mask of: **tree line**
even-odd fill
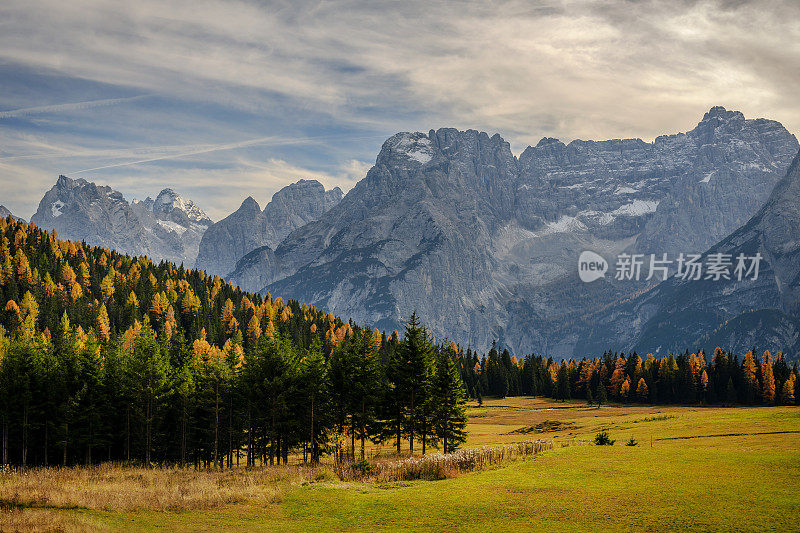
[[[613,401],[658,404],[695,403],[762,405],[796,405],[800,396],[800,377],[796,361],[791,367],[781,352],[773,355],[767,350],[758,358],[755,348],[740,357],[717,347],[709,359],[704,352],[673,354],[658,358],[649,353],[644,360],[635,352],[628,354],[606,351],[601,357],[557,362],[550,358],[533,355],[518,359],[506,350],[500,352],[494,345],[488,354],[481,356],[469,349],[461,355],[462,377],[470,397],[479,399],[486,395],[498,396],[539,395],[561,400],[577,398],[595,402]]]
[[[155,265],[146,257],[132,257],[107,249],[59,239],[57,234],[8,218],[0,220],[0,423],[2,427],[2,464],[69,465],[115,461],[148,465],[158,463],[215,467],[286,463],[292,454],[302,455],[304,461],[315,463],[326,453],[343,462],[364,458],[366,442],[392,443],[398,454],[407,442],[411,453],[426,453],[432,446],[448,453],[458,448],[466,439],[465,389],[461,376],[459,347],[435,343],[414,314],[401,334],[387,334],[348,322],[305,304],[242,291],[217,277],[164,262]]]

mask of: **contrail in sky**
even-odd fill
[[[152,95],[139,95],[133,97],[95,100],[80,102],[69,103],[23,108],[5,111],[0,111],[0,119],[13,118],[30,115],[48,113],[56,113],[66,111],[70,111],[88,109],[98,107],[115,105],[134,101],[146,98]]]
[[[174,153],[164,153],[147,158],[106,165],[69,172],[72,174],[77,174],[111,168],[128,166],[164,160],[173,159],[219,151],[237,149],[257,145],[286,145],[312,143],[322,141],[333,136],[326,136],[299,138],[284,138],[271,136],[230,143],[211,145],[187,146],[185,151]],[[370,139],[375,136],[366,136],[364,137],[349,137],[352,139]]]

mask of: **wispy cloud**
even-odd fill
[[[569,138],[652,137],[689,129],[712,104],[740,110],[747,116],[778,119],[793,131],[800,132],[800,109],[795,100],[800,75],[800,3],[795,0],[698,0],[658,1],[520,0],[439,2],[345,1],[151,0],[123,3],[112,0],[5,0],[0,8],[0,107],[10,110],[0,112],[0,161],[41,171],[49,181],[54,173],[74,169],[94,179],[121,180],[146,175],[174,186],[192,185],[191,172],[242,172],[241,160],[281,161],[343,180],[341,169],[349,160],[372,161],[381,139],[397,131],[453,126],[502,133],[517,153],[544,135]],[[46,83],[36,82],[36,96],[22,71],[48,77]],[[5,188],[13,187],[11,174],[0,175]],[[201,204],[219,201],[198,191]],[[113,96],[139,93],[153,96],[118,99]],[[75,101],[70,104],[45,105],[55,101]]]
[[[14,118],[31,115],[50,113],[58,113],[68,111],[75,111],[89,109],[97,107],[108,106],[131,102],[143,99],[150,95],[139,95],[134,97],[120,98],[102,99],[79,102],[68,103],[40,106],[17,109],[5,111],[0,111],[0,119]]]

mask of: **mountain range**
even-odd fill
[[[273,252],[263,250],[238,268],[232,281],[247,285],[246,272],[258,271],[257,281],[268,281],[261,290],[309,302],[386,330],[397,329],[415,309],[438,338],[448,338],[483,349],[495,339],[518,354],[534,351],[567,356],[582,350],[587,312],[642,292],[655,283],[606,281],[586,286],[577,277],[577,256],[587,248],[611,257],[623,252],[657,253],[702,252],[743,224],[761,207],[799,149],[797,139],[776,122],[762,119],[748,120],[740,113],[715,107],[689,132],[659,137],[650,143],[637,139],[562,143],[548,137],[516,158],[501,136],[446,128],[425,133],[400,133],[386,141],[368,175],[323,217],[292,232]]]
[[[222,276],[241,287],[303,301],[384,330],[399,329],[414,310],[438,339],[448,338],[484,350],[495,340],[515,352],[568,356],[608,349],[668,350],[725,340],[742,347],[749,342],[792,344],[797,327],[792,261],[790,235],[778,228],[791,222],[771,213],[794,186],[780,184],[798,150],[798,140],[777,121],[745,118],[741,113],[714,106],[689,132],[657,137],[652,143],[637,139],[563,142],[546,137],[516,157],[501,135],[450,128],[392,135],[383,145],[372,168],[345,196],[338,188],[327,191],[319,182],[303,179],[278,191],[263,210],[251,196],[227,218],[213,224],[194,203],[165,188],[155,200],[129,203],[113,189],[62,176],[42,200],[32,222],[70,238],[191,265]],[[620,253],[662,254],[703,253],[721,246],[734,251],[743,242],[767,255],[761,279],[744,292],[740,285],[716,284],[702,290],[670,280],[619,281],[610,276],[586,285],[577,276],[577,257],[588,249],[612,260]],[[775,323],[773,335],[753,334],[754,325]],[[682,315],[671,298],[696,303]]]
[[[147,255],[157,262],[162,260],[192,265],[196,256],[200,238],[212,222],[205,213],[190,200],[186,200],[171,189],[163,189],[156,198],[129,203],[121,193],[107,186],[100,186],[82,179],[72,179],[62,175],[42,199],[31,221],[44,229],[54,229],[62,238],[85,241],[90,244],[111,248],[133,255]]]
[[[255,250],[263,247],[276,248],[284,238],[294,230],[321,217],[328,210],[340,202],[343,196],[341,189],[337,187],[328,191],[317,180],[300,180],[283,188],[274,194],[271,200],[262,211],[256,201],[251,196],[244,200],[239,209],[224,219],[210,226],[203,236],[200,243],[196,266],[211,273],[226,276],[234,270],[239,260]],[[257,287],[263,288],[263,283]]]

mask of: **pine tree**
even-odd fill
[[[563,401],[571,399],[571,393],[569,380],[567,366],[563,363],[559,368],[556,378],[556,382],[555,386],[556,392],[556,399]]]
[[[135,342],[132,356],[126,369],[128,376],[127,381],[131,389],[137,412],[144,425],[144,462],[146,466],[151,466],[151,454],[153,446],[153,428],[157,420],[168,381],[168,369],[167,362],[147,320],[146,320]]]
[[[400,378],[398,383],[408,415],[404,431],[408,437],[411,455],[413,455],[415,438],[421,437],[425,446],[426,432],[429,428],[429,421],[426,415],[431,380],[433,373],[434,349],[425,327],[421,325],[415,312],[411,316],[406,326],[404,337],[398,348],[399,355],[402,362]]]
[[[456,362],[456,355],[453,349],[447,348],[438,351],[436,359],[436,372],[433,383],[431,397],[433,408],[433,423],[435,434],[442,443],[443,454],[450,453],[456,450],[466,439],[466,429],[467,419],[465,407],[466,397],[464,386]]]
[[[322,345],[319,339],[315,339],[303,361],[302,376],[301,382],[304,386],[304,394],[307,399],[307,416],[308,432],[307,436],[310,448],[311,464],[318,464],[323,447],[327,439],[327,428],[330,424],[330,418],[328,406],[330,395],[330,384],[328,374],[328,370],[322,350]]]
[[[733,379],[734,378],[730,377],[727,384],[726,389],[726,401],[728,405],[732,405],[736,403],[737,397],[736,390],[734,386]]]
[[[605,386],[601,380],[598,384],[597,403],[598,410],[601,405],[607,402],[607,397],[606,390]]]

